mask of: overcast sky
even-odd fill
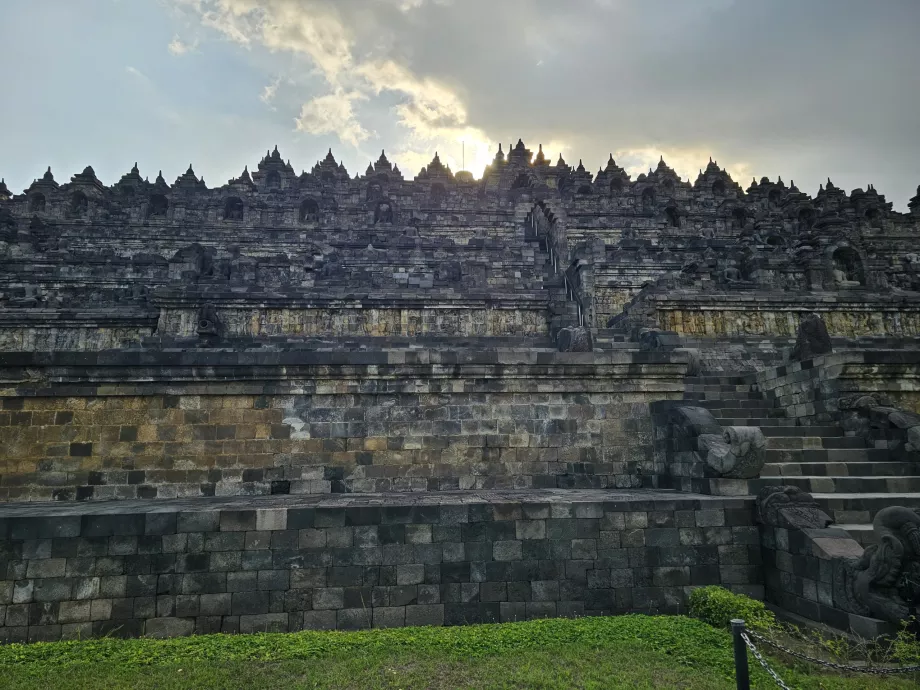
[[[211,187],[227,182],[276,144],[297,171],[308,169],[331,148],[354,176],[385,151],[411,177],[438,152],[457,171],[465,141],[467,169],[479,175],[501,141],[506,147],[520,137],[531,147],[597,171],[610,153],[634,175],[657,163],[659,154],[686,179],[713,157],[746,187],[752,176],[780,176],[812,194],[828,177],[847,190],[873,183],[902,211],[920,182],[920,0],[32,0],[0,3],[0,62],[4,70],[0,100],[0,175],[17,194],[50,165],[60,183],[91,163],[104,183],[113,183],[136,162],[152,180],[160,168],[171,183],[191,162]]]

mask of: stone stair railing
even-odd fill
[[[758,477],[765,462],[766,441],[760,428],[755,426],[722,426],[706,408],[691,405],[670,403],[665,411],[659,407],[658,416],[664,423],[659,426],[659,450],[664,452],[664,462],[669,482],[682,491],[714,495],[733,496],[749,494],[749,480]]]
[[[872,525],[876,543],[863,548],[847,531],[836,526],[811,494],[790,486],[768,486],[761,491],[757,499],[756,516],[761,528],[761,539],[765,571],[765,587],[768,600],[807,618],[871,638],[890,632],[899,622],[920,614],[920,510],[890,504],[875,513]]]

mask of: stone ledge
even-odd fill
[[[654,490],[606,490],[546,489],[522,491],[477,491],[365,494],[323,494],[292,496],[267,496],[201,497],[182,499],[136,500],[88,502],[37,502],[0,505],[0,520],[28,518],[149,514],[216,511],[244,511],[314,509],[341,509],[371,507],[499,506],[511,503],[548,505],[595,504],[608,511],[685,510],[702,510],[716,507],[730,509],[745,509],[753,507],[755,496],[728,497]],[[0,527],[0,538],[6,536]]]

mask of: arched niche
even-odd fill
[[[122,196],[128,199],[133,199],[135,196],[135,187],[128,185],[126,185],[121,187],[120,191]]]
[[[863,260],[858,251],[848,245],[835,247],[830,255],[831,271],[834,282],[838,287],[857,287],[866,285]]]
[[[815,221],[815,212],[812,208],[806,207],[801,209],[798,214],[798,220],[800,228],[804,230],[811,229]]]
[[[82,191],[76,191],[71,195],[70,210],[73,215],[80,216],[85,215],[88,210],[88,198]]]
[[[747,219],[747,210],[741,207],[736,207],[732,209],[732,225],[734,229],[739,230],[743,229]]]
[[[368,185],[366,193],[366,201],[376,201],[384,197],[383,190],[382,186],[377,183],[372,183]]]
[[[677,208],[673,206],[669,206],[666,210],[665,213],[669,226],[676,228],[680,228],[680,216],[679,212]]]
[[[394,207],[391,201],[385,199],[378,202],[374,211],[374,224],[393,224],[395,217],[395,212]]]
[[[319,221],[320,211],[318,203],[313,199],[309,198],[302,201],[299,208],[299,222],[304,223],[314,223]]]
[[[726,186],[724,181],[720,179],[716,179],[712,185],[712,192],[714,196],[724,196],[726,193]]]
[[[530,188],[531,184],[529,176],[525,173],[520,173],[515,179],[512,185],[511,189],[525,189]]]
[[[46,208],[46,199],[43,193],[35,193],[29,196],[29,212],[43,212]]]
[[[282,185],[281,176],[279,172],[274,170],[268,172],[265,179],[267,189],[272,190],[280,190]]]
[[[771,206],[775,206],[779,205],[781,197],[780,190],[773,188],[768,194],[768,202]]]
[[[223,218],[226,220],[243,220],[244,214],[244,205],[242,200],[238,197],[229,197],[224,201]]]
[[[641,204],[643,209],[647,211],[651,211],[655,209],[656,205],[656,194],[654,188],[648,187],[641,193]]]
[[[609,187],[610,195],[618,195],[622,193],[624,186],[623,179],[619,177],[616,177],[611,180]]]
[[[430,188],[429,193],[431,199],[433,203],[441,203],[447,195],[447,191],[445,187],[442,183],[433,183]]]
[[[147,218],[162,218],[166,216],[169,206],[169,202],[165,195],[161,194],[154,194],[149,197],[147,209]]]
[[[584,184],[577,189],[576,194],[582,196],[590,196],[593,192],[593,188],[588,184]]]

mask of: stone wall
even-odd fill
[[[409,625],[445,625],[633,612],[680,613],[693,586],[717,584],[762,597],[758,530],[751,526],[752,499],[675,499],[664,493],[534,492],[523,499],[493,494],[425,496],[410,501],[399,497],[263,499],[258,510],[238,499],[159,502],[155,509],[138,501],[48,508],[27,513],[0,508],[0,642],[36,641],[109,635],[126,636],[375,628]]]
[[[633,352],[568,354],[532,350],[453,353],[435,350],[357,352],[238,352],[206,348],[181,352],[116,352],[0,355],[0,444],[6,450],[0,461],[0,500],[21,501],[295,493],[410,491],[505,488],[592,488],[652,486],[655,477],[650,402],[681,396],[687,355]]]
[[[354,304],[333,308],[285,308],[281,309],[225,306],[216,310],[228,336],[274,337],[279,336],[324,336],[328,337],[359,336],[377,337],[434,335],[467,337],[471,336],[494,337],[520,336],[527,337],[548,335],[546,308],[544,303],[529,309],[509,305],[505,308],[489,308],[481,305],[456,308],[432,305],[427,308],[374,308],[364,304]],[[181,337],[196,336],[197,309],[166,308],[160,314],[158,332]]]
[[[920,353],[913,351],[880,349],[843,351],[802,362],[791,362],[782,366],[766,368],[756,374],[757,382],[761,391],[776,402],[777,407],[784,408],[788,417],[798,419],[800,424],[822,425],[840,420],[840,399],[854,400],[862,395],[878,393],[896,405],[916,412],[920,411]]]
[[[811,312],[819,313],[832,336],[848,337],[873,336],[920,336],[920,310],[917,305],[861,305],[857,308],[848,304],[832,305],[827,304],[813,305],[800,299],[794,308],[771,308],[769,296],[764,295],[762,300],[738,300],[742,304],[714,305],[701,310],[698,306],[657,305],[657,318],[663,329],[691,336],[766,336],[795,337],[802,315]]]

